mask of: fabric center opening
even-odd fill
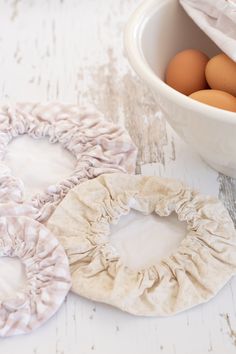
[[[176,214],[173,214],[167,217],[160,217],[156,214],[146,215],[132,209],[129,214],[121,217],[117,225],[111,225],[111,244],[115,247],[119,254],[123,263],[132,269],[137,270],[145,268],[149,266],[157,264],[162,258],[167,256],[177,249],[181,242],[185,238],[187,231],[187,223],[179,221]]]
[[[12,142],[7,147],[6,153],[4,161],[10,168],[14,176],[19,178],[24,182],[26,198],[29,198],[36,194],[41,192],[51,185],[58,183],[69,176],[73,171],[75,164],[75,157],[58,143],[54,144],[50,144],[47,138],[36,140],[26,135],[23,135],[12,140]]]
[[[16,292],[24,289],[25,285],[26,285],[27,279],[24,266],[20,260],[20,259],[16,258],[6,257],[0,257],[0,302],[9,298],[13,298],[16,296]]]

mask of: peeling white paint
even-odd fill
[[[144,174],[155,174],[171,177],[180,178],[193,187],[205,193],[221,196],[234,217],[235,185],[233,181],[221,176],[206,166],[199,157],[182,142],[165,123],[163,116],[158,110],[152,96],[131,69],[123,53],[123,28],[128,17],[141,0],[30,0],[14,1],[0,0],[1,9],[0,14],[0,96],[2,102],[17,101],[36,101],[59,100],[64,102],[81,103],[92,101],[112,120],[125,124],[139,149],[139,170]],[[0,354],[14,354],[20,352],[26,354],[85,354],[89,353],[110,354],[128,353],[133,354],[190,354],[223,353],[232,354],[236,352],[235,340],[236,322],[236,280],[234,279],[209,303],[195,308],[171,318],[137,318],[105,305],[95,303],[71,294],[58,313],[44,326],[30,335],[0,340]]]

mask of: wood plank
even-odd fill
[[[0,95],[2,101],[47,101],[56,100],[82,104],[93,103],[104,112],[109,119],[125,125],[139,149],[138,170],[144,174],[154,174],[182,179],[188,184],[204,193],[220,196],[235,221],[235,181],[213,171],[192,151],[181,141],[167,124],[148,90],[131,69],[124,55],[123,42],[123,29],[129,15],[141,1],[137,0],[67,0],[57,1],[37,0],[8,1],[0,0],[0,21],[2,30],[0,36],[0,64],[1,68]],[[234,278],[211,302],[170,318],[140,318],[129,315],[108,306],[94,303],[71,294],[58,313],[44,326],[30,335],[12,338],[0,339],[0,353],[14,354],[20,350],[23,354],[85,354],[90,353],[117,354],[122,352],[132,354],[156,353],[171,354],[205,354],[209,352],[215,354],[235,354],[236,348],[236,282]]]

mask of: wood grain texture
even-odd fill
[[[236,225],[236,179],[231,178],[221,174],[219,174],[219,185],[220,183],[219,190],[219,197],[223,202],[228,210],[231,217],[234,222],[235,227]]]
[[[91,102],[106,114],[107,118],[125,125],[139,149],[137,172],[180,178],[193,187],[205,193],[220,196],[235,221],[235,207],[236,186],[233,180],[218,174],[203,163],[201,159],[180,140],[166,123],[151,94],[131,69],[124,54],[123,43],[123,28],[129,16],[139,3],[139,0],[21,0],[9,1],[0,0],[0,65],[1,69],[0,94],[2,102],[21,101],[63,101],[81,104]],[[233,278],[212,301],[171,318],[138,318],[104,305],[95,303],[71,294],[58,313],[44,326],[30,335],[0,340],[0,354],[14,354],[20,352],[27,354],[85,354],[89,353],[110,354],[128,353],[133,354],[177,354],[236,353],[236,282]]]

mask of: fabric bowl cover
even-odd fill
[[[0,110],[0,186],[4,194],[4,198],[10,199],[15,202],[21,203],[26,202],[34,208],[36,213],[35,217],[38,221],[43,222],[47,219],[57,205],[71,188],[88,179],[94,178],[103,173],[109,173],[118,171],[123,172],[133,173],[135,169],[137,150],[126,131],[123,128],[104,119],[103,115],[94,109],[56,103],[52,104],[37,104],[23,103],[12,106],[3,106]],[[24,186],[22,181],[18,178],[12,176],[4,161],[7,146],[15,137],[26,134],[35,139],[47,137],[50,143],[59,143],[66,149],[73,154],[76,160],[76,165],[73,173],[64,180],[54,185],[50,185],[47,189],[32,197],[30,201],[26,201],[24,195]]]
[[[58,237],[68,256],[72,275],[72,291],[93,300],[110,304],[136,315],[171,315],[206,301],[215,295],[236,271],[236,236],[233,224],[227,211],[217,199],[210,197],[203,196],[185,186],[181,182],[157,177],[135,176],[120,174],[101,175],[93,180],[85,182],[71,190],[56,209],[48,221],[47,225]],[[122,261],[118,253],[109,241],[110,225],[118,223],[121,215],[128,214],[132,208],[147,215],[153,212],[160,216],[165,217],[175,212],[179,220],[187,222],[187,235],[182,241],[176,251],[146,269],[135,271],[127,267]]]
[[[184,9],[187,13],[193,20],[218,46],[224,52],[236,62],[236,0],[180,0],[180,4],[182,5]]]
[[[14,297],[10,297],[0,300],[0,336],[8,336],[27,333],[32,331],[40,326],[54,314],[60,307],[71,286],[71,280],[68,260],[63,248],[58,241],[45,226],[36,221],[24,216],[18,217],[0,217],[0,257],[16,257],[23,263],[26,277],[26,284],[24,288],[17,291]]]

